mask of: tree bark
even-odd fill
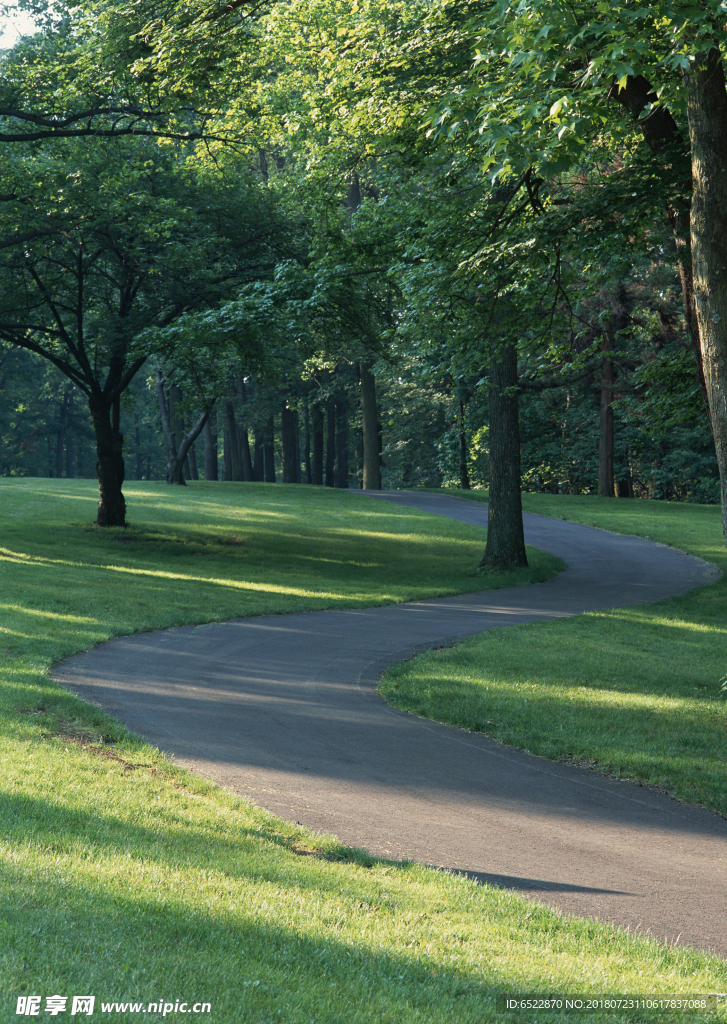
[[[173,383],[166,393],[165,386],[167,379],[158,367],[156,381],[156,387],[163,433],[165,439],[166,461],[166,483],[174,485],[186,485],[184,469],[192,445],[203,429],[209,417],[209,410],[205,410],[196,422],[184,436],[179,436],[174,428],[175,424],[178,430],[183,430],[182,421],[176,411],[181,400],[181,390]]]
[[[226,428],[224,428],[223,435],[223,481],[232,481],[232,463],[231,459],[229,434]]]
[[[196,456],[196,452],[194,442],[191,442],[187,455],[189,466],[189,478],[194,481],[199,480],[199,475]]]
[[[224,407],[225,427],[227,436],[229,434],[229,442],[231,477],[234,481],[241,481],[243,478],[238,442],[237,427],[235,419],[234,409],[232,401],[227,401]]]
[[[264,444],[261,431],[257,427],[255,431],[254,450],[254,462],[253,466],[254,472],[254,479],[257,481],[263,481],[265,476],[264,463]]]
[[[323,485],[324,439],[324,412],[320,405],[314,404],[311,411],[312,427],[312,462],[311,466],[312,482],[315,485]]]
[[[248,430],[246,426],[238,426],[238,445],[240,457],[242,477],[243,481],[254,481],[256,478],[251,455]],[[238,374],[236,380],[236,387],[239,401],[244,413],[244,406],[247,400],[245,383],[241,374]]]
[[[460,485],[461,489],[470,489],[470,482],[468,470],[467,459],[468,451],[465,427],[465,415],[466,405],[464,401],[459,401],[459,465]]]
[[[369,367],[362,363],[360,367],[360,383],[362,422],[363,446],[363,489],[381,490],[381,482],[377,403],[375,378]]]
[[[527,567],[522,516],[517,373],[517,352],[515,346],[507,344],[494,351],[491,359],[489,403],[490,427],[490,478],[488,529],[485,553],[480,565],[501,568]]]
[[[336,430],[336,463],[335,484],[337,488],[347,489],[349,485],[348,456],[348,410],[345,402],[337,402],[335,406]]]
[[[296,483],[296,445],[295,441],[296,425],[296,413],[284,404],[281,409],[281,431],[283,483]]]
[[[721,56],[716,48],[700,56],[688,76],[687,105],[692,158],[691,243],[695,306],[710,413],[721,482],[721,502],[723,529],[727,537],[727,95]]]
[[[327,427],[326,450],[325,485],[329,487],[335,486],[335,465],[336,443],[336,424],[335,403],[329,402],[327,408]]]
[[[305,483],[309,485],[312,483],[311,448],[310,411],[307,400],[304,407],[304,459]]]
[[[265,482],[272,483],[276,482],[274,450],[274,443],[275,425],[274,416],[271,415],[266,425],[264,445]]]
[[[218,480],[219,473],[218,466],[218,441],[216,431],[213,431],[213,415],[211,412],[203,429],[203,433],[205,456],[205,480]]]
[[[95,433],[98,458],[96,468],[99,485],[99,503],[96,524],[101,527],[126,527],[125,515],[126,507],[122,489],[124,478],[123,437],[119,429],[118,402],[110,403],[107,397],[100,391],[92,394],[89,400],[89,407]]]
[[[613,406],[614,368],[611,356],[612,347],[612,338],[608,332],[604,331],[602,341],[602,371],[600,393],[600,414],[598,492],[598,497],[614,497],[614,425]]]

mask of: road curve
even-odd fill
[[[512,888],[567,912],[599,918],[727,955],[724,909],[727,890],[727,822],[711,813],[639,787],[510,749],[480,735],[428,721],[387,706],[374,689],[384,667],[422,649],[491,628],[654,600],[681,593],[715,578],[716,568],[668,547],[563,521],[526,514],[526,541],[563,558],[568,570],[546,583],[371,609],[298,613],[167,630],[117,639],[56,665],[53,678],[85,699],[99,705],[180,762],[274,812],[378,855],[466,871],[479,879]],[[392,493],[351,497],[353,501],[377,497],[485,526],[486,505],[441,495]]]

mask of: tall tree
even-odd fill
[[[15,176],[16,198],[0,207],[0,232],[16,234],[14,243],[0,250],[0,337],[47,359],[83,392],[87,399],[97,441],[99,492],[98,526],[125,526],[123,439],[120,428],[120,398],[155,347],[169,347],[176,335],[154,336],[152,328],[172,324],[184,311],[216,303],[236,285],[261,272],[272,223],[265,202],[255,196],[255,184],[239,180],[213,185],[200,181],[174,150],[141,140],[101,140],[94,143],[55,142],[50,153],[45,149],[17,161],[4,172]],[[244,232],[255,222],[252,245]],[[175,343],[187,343],[179,333]]]

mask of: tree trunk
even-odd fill
[[[229,433],[225,427],[223,434],[223,481],[230,481],[233,479],[232,474],[232,465],[230,449]]]
[[[312,483],[315,485],[323,485],[324,428],[324,412],[320,405],[314,404],[311,411],[312,425],[312,462],[311,467]]]
[[[248,429],[242,426],[238,428],[238,445],[240,454],[242,477],[243,481],[255,481],[255,476],[250,447]]]
[[[335,486],[335,463],[336,441],[336,423],[335,404],[329,401],[327,408],[327,428],[326,451],[325,485],[329,487]]]
[[[89,407],[95,433],[98,458],[96,468],[99,485],[99,501],[96,525],[103,527],[126,527],[125,513],[126,509],[122,488],[124,478],[123,437],[119,429],[119,415],[118,402],[111,405],[103,394],[93,394],[89,400]]]
[[[188,454],[189,472],[189,478],[195,481],[199,480],[199,476],[197,464],[196,453],[194,443],[192,443],[189,448]]]
[[[337,488],[347,489],[349,485],[348,458],[348,411],[345,402],[337,402],[335,406],[336,432],[336,463],[335,484]]]
[[[468,450],[465,426],[465,415],[466,405],[464,401],[459,401],[459,464],[460,486],[463,489],[471,489],[467,462]]]
[[[283,483],[296,483],[296,475],[295,412],[283,404],[281,411],[281,431]]]
[[[240,426],[238,429],[238,445],[240,458],[242,477],[243,481],[254,481],[256,478],[251,455],[248,430],[246,426]],[[238,374],[236,378],[236,385],[239,402],[243,410],[243,418],[244,416],[244,406],[247,399],[245,382],[241,374]]]
[[[604,331],[602,341],[602,372],[600,394],[600,414],[598,492],[598,497],[614,497],[614,426],[613,405],[614,368],[611,356],[612,339],[608,332]]]
[[[271,415],[267,423],[265,432],[264,449],[265,482],[272,483],[276,482],[274,447],[274,443],[275,425],[274,416]]]
[[[297,409],[294,413],[294,431],[295,453],[295,482],[299,484],[302,482],[301,477],[301,459],[299,415]]]
[[[363,443],[363,489],[381,490],[381,480],[376,389],[375,378],[369,367],[362,363],[360,367],[360,381]]]
[[[241,481],[243,478],[238,441],[237,428],[235,418],[234,409],[232,401],[227,401],[224,407],[224,411],[226,435],[229,435],[229,445],[231,469],[231,478],[236,481]]]
[[[517,373],[517,351],[514,345],[504,345],[492,355],[490,373],[489,409],[490,421],[490,477],[488,529],[485,553],[480,565],[501,568],[527,567],[522,518]]]
[[[262,435],[260,430],[257,427],[255,431],[254,452],[254,479],[257,481],[263,481],[265,476],[264,465],[264,444]]]
[[[688,76],[687,108],[692,156],[692,182],[691,232],[692,266],[696,313],[710,413],[721,482],[721,501],[723,530],[727,536],[727,99],[722,61],[718,50],[714,49],[707,55],[701,55]]]
[[[166,483],[176,485],[186,485],[185,474],[185,462],[187,467],[187,476],[190,475],[188,456],[192,445],[203,429],[209,417],[209,410],[204,411],[198,420],[183,437],[176,431],[184,431],[183,422],[177,411],[182,398],[180,389],[173,384],[166,390],[167,379],[158,367],[156,381],[156,387],[166,451]]]
[[[218,480],[219,473],[218,466],[218,440],[216,430],[213,430],[213,413],[211,413],[203,429],[203,433],[205,456],[205,480]],[[214,425],[216,428],[216,421]]]
[[[304,457],[305,483],[309,485],[312,483],[311,448],[310,411],[308,401],[306,401],[304,408]]]

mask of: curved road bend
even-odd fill
[[[507,748],[480,735],[431,722],[389,707],[374,690],[383,668],[420,650],[491,628],[654,600],[681,593],[715,578],[715,568],[668,547],[559,520],[526,515],[526,541],[563,558],[568,570],[546,583],[385,607],[288,614],[166,630],[118,639],[56,665],[54,679],[97,704],[182,763],[277,814],[387,858],[404,858],[467,872],[481,880],[508,887],[567,912],[604,919],[727,955],[727,820],[633,785]],[[383,493],[377,497],[485,526],[486,506],[441,495]]]

